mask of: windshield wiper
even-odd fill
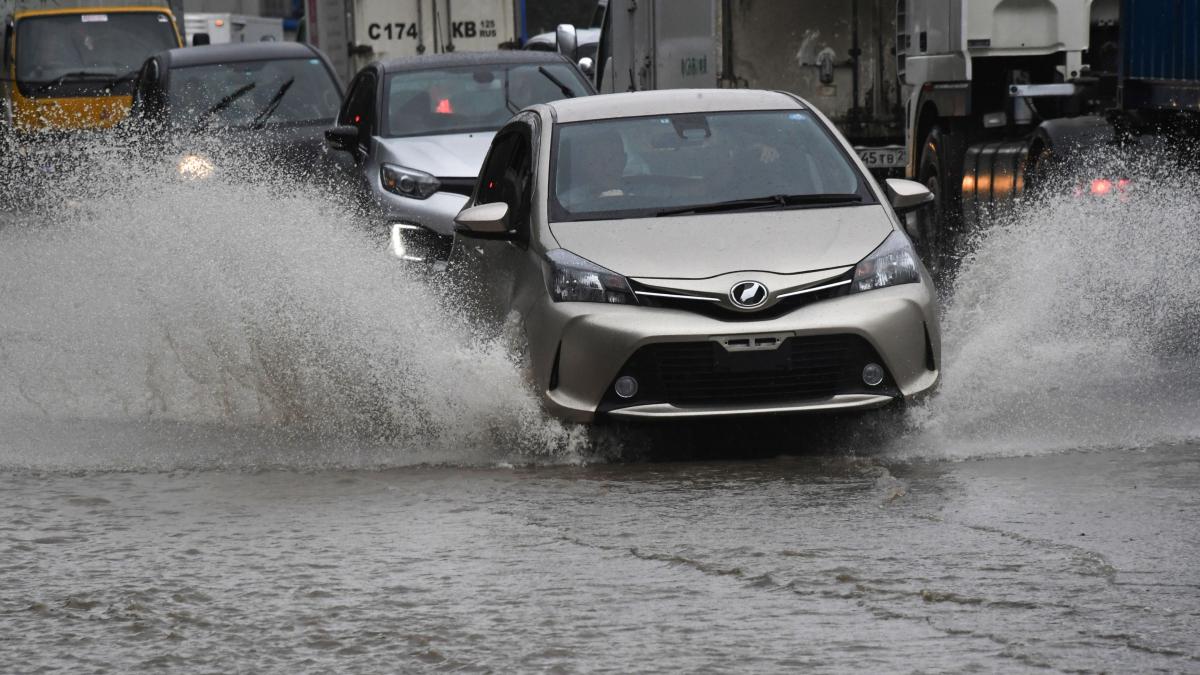
[[[712,213],[759,208],[830,204],[858,203],[863,200],[861,195],[853,193],[826,193],[824,194],[774,195],[734,200],[664,210],[657,212],[657,216]]]
[[[207,126],[210,117],[227,108],[247,93],[256,87],[256,82],[250,82],[225,96],[203,113],[200,119],[193,128],[193,134],[202,130]]]
[[[288,91],[295,81],[294,77],[287,80],[280,86],[267,105],[254,119],[249,126],[253,129],[260,129],[264,127],[268,118],[273,114]]]
[[[110,89],[121,83],[135,79],[140,72],[137,70],[132,70],[118,76],[113,77],[106,82],[105,88]]]
[[[63,84],[68,79],[77,79],[112,78],[116,77],[116,73],[109,72],[87,71],[71,71],[62,74],[55,79],[43,82],[36,87],[35,91],[40,93]]]
[[[549,80],[558,87],[565,98],[575,98],[576,96],[575,92],[554,75],[544,66],[539,66],[538,71]]]

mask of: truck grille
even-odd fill
[[[881,363],[879,356],[865,339],[852,335],[788,337],[777,349],[731,352],[715,341],[653,344],[639,349],[620,373],[635,376],[642,385],[634,400],[619,400],[611,393],[605,398],[609,408],[649,403],[669,403],[679,405],[782,402],[824,398],[845,393],[898,394],[888,377],[881,385],[868,388],[861,381],[862,367],[869,362]]]

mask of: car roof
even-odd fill
[[[486,52],[462,52],[442,54],[400,57],[377,62],[385,73],[421,70],[448,67],[480,65],[570,63],[558,53],[532,50],[498,50]]]
[[[171,49],[165,52],[168,67],[183,67],[245,61],[293,58],[313,58],[318,56],[317,52],[306,43],[275,41],[221,44]]]
[[[676,89],[600,95],[565,99],[546,104],[557,124],[602,119],[690,113],[793,109],[802,109],[806,107],[800,100],[783,92],[737,89]]]

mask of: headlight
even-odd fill
[[[628,282],[624,277],[580,257],[563,249],[555,249],[546,253],[550,268],[548,281],[550,294],[555,302],[593,302],[613,304],[637,304]]]
[[[190,154],[181,158],[177,165],[177,172],[181,178],[192,180],[201,180],[209,178],[214,172],[215,168],[214,164],[209,160],[201,155]]]
[[[427,173],[391,164],[382,164],[380,170],[380,177],[383,188],[392,193],[406,197],[423,200],[428,198],[440,189],[440,183],[437,178]]]
[[[921,278],[920,267],[916,254],[906,236],[898,231],[894,231],[883,243],[869,255],[857,264],[850,292],[860,292],[902,284],[919,282]]]

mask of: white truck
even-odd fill
[[[209,43],[216,44],[268,41],[280,41],[284,40],[283,20],[279,18],[252,16],[229,13],[210,13],[188,12],[184,15],[185,31],[194,44],[198,35],[206,35]]]
[[[1194,166],[1200,135],[1200,0],[898,0],[898,62],[905,93],[908,176],[927,185],[936,194],[935,209],[926,209],[913,225],[915,238],[932,270],[951,267],[964,237],[1018,197],[1045,185],[1048,177],[1076,182],[1081,193],[1103,197],[1125,190],[1130,178],[1122,174],[1123,156],[1134,157],[1152,146],[1156,160],[1164,166]],[[1098,147],[1105,148],[1104,166],[1071,160]]]
[[[904,121],[895,59],[896,23],[895,0],[814,0],[778,2],[752,2],[729,0],[608,0],[596,58],[580,64],[586,72],[592,72],[600,93],[677,88],[735,87],[784,90],[799,94],[827,115],[852,142],[867,165],[881,175],[897,175],[908,162],[903,140]],[[578,42],[573,27],[560,27],[560,50],[572,57],[570,48]]]
[[[488,51],[506,47],[517,47],[524,36],[523,0],[306,0],[305,38],[326,53],[344,81],[348,81],[359,68],[374,60],[403,56],[452,52]]]

